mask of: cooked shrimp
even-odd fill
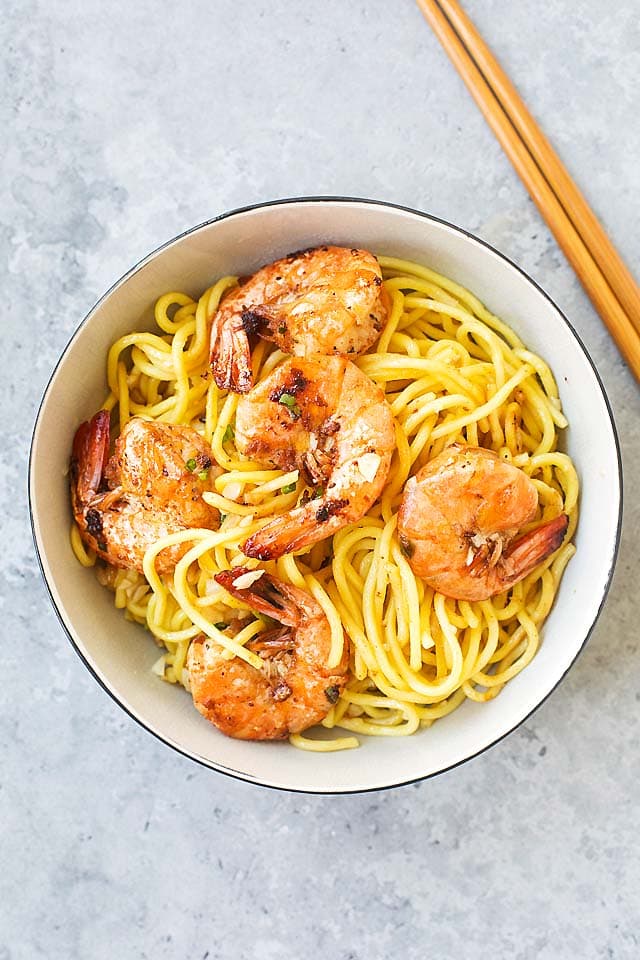
[[[317,357],[287,360],[239,401],[236,414],[235,439],[239,450],[251,458],[270,461],[286,470],[299,469],[309,485],[316,488],[314,498],[275,518],[251,536],[241,548],[247,556],[267,560],[310,546],[363,516],[379,496],[385,484],[395,443],[393,416],[381,390],[350,361],[342,357]]]
[[[245,588],[236,587],[237,580],[249,572],[242,567],[216,574],[216,580],[234,597],[247,603],[250,608],[281,624],[258,635],[246,645],[263,660],[263,669],[257,669],[239,658],[227,660],[220,645],[202,635],[194,639],[189,649],[187,664],[194,703],[199,712],[228,736],[252,740],[282,739],[293,733],[302,731],[323,719],[337,700],[346,681],[349,655],[346,639],[342,659],[336,668],[327,668],[327,662],[331,645],[330,625],[319,603],[307,592],[276,579],[265,572],[260,572],[260,578]]]
[[[284,352],[297,356],[307,356],[311,354],[337,355],[360,354],[373,344],[384,326],[387,316],[387,296],[382,285],[381,269],[374,255],[362,249],[325,246],[299,252],[264,266],[225,297],[213,319],[211,335],[211,363],[217,386],[244,394],[253,386],[248,335],[254,333],[277,344]]]
[[[414,573],[437,591],[455,599],[476,600],[487,599],[512,587],[561,545],[568,523],[568,517],[561,515],[518,537],[519,530],[534,519],[539,499],[535,486],[522,470],[502,460],[491,450],[452,444],[406,483],[398,518],[398,529],[401,546]]]
[[[210,447],[197,432],[190,428],[134,418],[127,423],[117,440],[113,456],[109,459],[110,431],[109,412],[102,410],[79,427],[74,438],[70,472],[72,508],[83,540],[103,559],[114,566],[142,571],[144,554],[149,546],[166,535],[193,527],[213,528],[218,518],[218,512],[202,500],[202,492],[211,488],[211,482],[221,471],[213,464]],[[157,568],[160,572],[171,571],[190,544],[181,544],[164,550],[158,555]]]

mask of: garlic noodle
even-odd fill
[[[192,426],[204,436],[223,472],[204,498],[222,514],[219,530],[191,529],[162,539],[146,552],[143,573],[96,564],[97,578],[114,591],[115,604],[127,618],[148,627],[162,651],[152,670],[164,680],[189,687],[186,655],[192,639],[203,632],[223,646],[229,658],[237,656],[258,667],[262,661],[245,645],[267,627],[259,617],[229,637],[225,631],[232,620],[246,617],[246,608],[217,585],[213,575],[237,565],[266,571],[314,595],[331,625],[330,667],[341,661],[344,626],[352,646],[350,679],[337,702],[331,706],[322,726],[346,731],[351,735],[328,741],[296,734],[289,739],[298,747],[319,751],[356,747],[355,733],[404,737],[453,711],[467,699],[486,702],[531,661],[540,643],[539,631],[550,610],[565,567],[575,550],[571,542],[577,521],[578,477],[569,457],[558,450],[558,433],[567,426],[552,373],[543,360],[526,349],[515,333],[461,286],[416,263],[380,256],[384,281],[392,306],[377,345],[353,361],[384,390],[396,421],[396,448],[384,493],[366,516],[298,556],[288,555],[261,565],[243,555],[239,546],[271,517],[294,508],[306,488],[302,476],[240,457],[234,445],[234,419],[238,397],[217,388],[208,367],[210,320],[225,292],[237,283],[232,276],[217,281],[196,301],[180,292],[167,293],[155,303],[156,333],[139,332],[120,337],[110,349],[107,362],[108,395],[103,407],[115,413],[121,429],[132,415]],[[509,591],[484,601],[452,600],[434,591],[413,574],[397,537],[397,513],[405,480],[455,441],[489,448],[530,476],[539,494],[538,515],[525,530],[562,512],[570,518],[562,547]],[[286,355],[259,339],[251,356],[255,383],[269,374]],[[157,573],[154,559],[166,545],[185,542],[190,547],[171,575]],[[70,543],[79,561],[87,567],[96,563],[73,523]]]

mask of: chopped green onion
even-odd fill
[[[198,473],[198,478],[203,482],[207,480],[209,471],[209,468],[206,468]]]
[[[222,621],[214,624],[215,628],[222,631],[228,627],[228,623]]]
[[[223,435],[222,442],[226,443],[234,439],[235,435],[235,431],[231,424],[228,424]]]
[[[278,333],[283,334],[287,332],[287,328],[286,325],[283,324],[278,327]]]
[[[322,497],[324,492],[322,487],[317,485],[314,489],[312,499],[316,499]]]
[[[189,472],[193,472],[196,468],[197,464],[195,458],[191,458],[187,460],[185,464],[186,468]]]
[[[297,485],[295,481],[286,485],[281,488],[281,494],[287,494],[291,493],[295,491]]]
[[[287,407],[293,419],[298,419],[302,413],[294,395],[285,392],[280,395],[279,402]]]

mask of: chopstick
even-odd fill
[[[577,274],[584,288],[636,377],[640,382],[640,290],[595,216],[551,146],[541,132],[514,88],[471,23],[455,0],[417,0],[419,7],[443,46]]]
[[[500,103],[543,174],[553,189],[573,224],[599,265],[614,293],[636,328],[640,330],[640,289],[601,225],[560,159],[534,120],[515,88],[470,20],[456,0],[439,0],[439,5],[490,85],[496,98]]]

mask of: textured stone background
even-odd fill
[[[223,958],[268,960],[307,955],[353,960],[396,956],[528,960],[640,957],[638,861],[639,738],[637,563],[639,420],[638,390],[530,200],[411,0],[313,3],[217,0],[81,2],[10,0],[3,5],[1,102],[3,167],[0,242],[4,303],[3,340],[8,389],[0,406],[3,521],[2,580],[3,684],[0,747],[0,959]],[[231,207],[269,198],[326,193],[379,197],[428,210],[480,234],[529,270],[571,317],[599,366],[618,420],[626,467],[626,524],[618,570],[606,610],[586,650],[563,685],[525,727],[477,760],[438,779],[383,794],[330,799],[278,794],[207,772],[168,750],[133,723],[98,687],[72,651],[48,603],[34,558],[25,505],[26,464],[33,417],[50,372],[69,335],[98,296],[137,259],[173,234]],[[637,2],[469,0],[467,5],[631,264],[638,266],[640,16]]]

